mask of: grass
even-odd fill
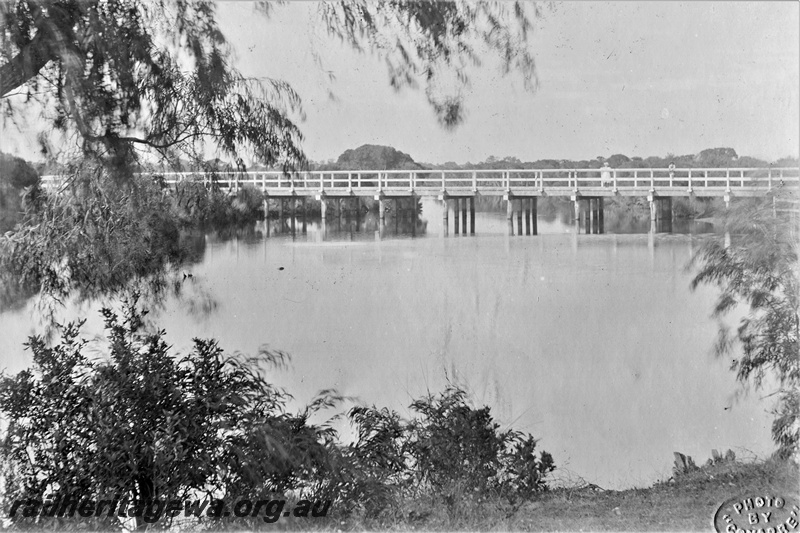
[[[588,487],[562,488],[551,490],[533,500],[512,505],[499,499],[466,497],[462,501],[449,504],[439,501],[403,501],[395,511],[379,519],[364,520],[354,515],[344,518],[331,517],[323,522],[304,521],[303,525],[321,529],[354,530],[444,531],[448,530],[487,531],[713,531],[713,517],[718,507],[728,499],[739,496],[778,495],[797,501],[800,494],[800,472],[796,463],[771,459],[757,462],[724,461],[704,466],[685,474],[680,474],[649,487],[617,491],[604,491]]]

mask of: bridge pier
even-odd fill
[[[538,235],[537,206],[537,198],[533,197],[516,199],[506,196],[507,214],[507,218],[509,229],[509,235],[515,235],[514,226],[514,217],[517,221],[517,228],[516,235]]]
[[[525,217],[524,215],[525,221],[525,235],[531,235],[531,206],[530,201],[527,199],[523,201],[524,205]]]
[[[580,216],[581,212],[580,205],[580,201],[578,197],[574,195],[571,199],[573,203],[574,213],[574,220],[576,224],[576,226],[579,225],[580,221]]]
[[[473,196],[469,199],[470,203],[470,234],[473,235],[475,234],[475,203],[476,197]]]
[[[307,199],[304,195],[301,200],[302,220],[302,233],[305,234],[307,233],[307,222],[308,216],[307,203]]]
[[[604,198],[602,197],[597,198],[598,204],[598,210],[599,208],[598,217],[598,228],[600,234],[604,234]]]
[[[651,231],[656,232],[672,232],[672,221],[673,213],[671,197],[657,197],[651,194],[648,198],[650,209]]]
[[[604,234],[604,197],[581,197],[574,194],[571,198],[574,208],[576,233],[579,233],[582,225],[586,234]],[[581,210],[581,202],[585,202],[586,208]]]
[[[509,198],[506,199],[507,211],[507,219],[509,230],[509,235],[512,236],[514,235],[513,223],[513,219],[514,209],[512,200]]]
[[[454,233],[456,235],[460,234],[460,198],[456,198],[452,200],[453,203]]]
[[[453,229],[453,235],[465,234],[475,234],[475,197],[447,197],[443,195],[439,197],[442,200],[444,236],[449,234],[449,221],[452,209]],[[416,223],[416,204],[415,202],[412,214],[414,223]],[[413,199],[416,200],[416,196],[411,195]]]
[[[385,214],[386,206],[385,201],[381,196],[379,199],[378,197],[379,207],[379,219],[381,223],[385,223]]]
[[[443,217],[442,221],[443,231],[443,236],[448,236],[449,232],[449,201],[446,199],[442,199],[442,213]]]

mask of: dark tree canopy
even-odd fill
[[[244,78],[230,65],[230,50],[214,18],[215,5],[211,2],[113,0],[109,1],[62,0],[24,0],[0,4],[3,14],[1,83],[3,97],[23,86],[42,105],[55,130],[80,138],[84,154],[98,156],[118,170],[130,169],[136,147],[146,147],[167,158],[177,151],[192,153],[198,148],[197,140],[210,139],[223,152],[232,156],[249,149],[256,160],[271,164],[296,165],[304,161],[299,145],[302,136],[288,114],[299,109],[299,96],[285,84],[276,80],[255,84]],[[8,113],[14,111],[10,100],[6,100]]]
[[[336,165],[339,169],[366,170],[409,169],[423,169],[424,167],[415,162],[413,158],[409,155],[389,146],[370,145],[366,144],[354,149],[350,149],[341,154],[337,160]]]
[[[247,80],[232,66],[231,49],[216,20],[216,2],[203,0],[18,0],[0,3],[2,30],[0,37],[0,97],[5,100],[7,114],[16,110],[7,95],[22,92],[42,104],[54,128],[79,139],[84,155],[100,156],[111,168],[129,169],[138,149],[145,149],[171,161],[177,154],[201,155],[204,141],[234,160],[252,159],[255,163],[289,169],[305,165],[301,134],[294,121],[303,116],[299,94],[280,80]],[[487,48],[501,57],[504,72],[520,71],[527,86],[535,86],[534,63],[527,44],[538,7],[529,12],[520,4],[433,2],[364,2],[354,0],[319,4],[320,18],[328,31],[358,50],[375,52],[385,59],[393,87],[422,85],[442,125],[453,126],[462,118],[461,90],[468,82],[468,67],[479,65],[479,48]],[[268,17],[273,6],[262,2],[258,9]],[[445,86],[449,76],[456,85]]]

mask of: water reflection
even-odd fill
[[[716,336],[716,324],[708,318],[716,295],[710,287],[689,291],[690,274],[683,269],[709,226],[674,223],[672,234],[649,231],[649,218],[624,227],[625,217],[606,216],[604,235],[576,231],[570,205],[539,210],[537,237],[509,236],[505,209],[476,203],[476,236],[445,234],[441,201],[424,201],[406,214],[390,205],[382,225],[377,210],[330,211],[324,225],[320,219],[269,220],[250,227],[191,236],[197,259],[181,280],[182,294],[168,297],[152,318],[178,350],[188,350],[194,336],[217,338],[225,349],[254,353],[265,343],[292,354],[292,370],[273,377],[303,404],[324,387],[408,414],[409,401],[452,380],[470,390],[474,401],[491,405],[500,423],[533,433],[562,469],[609,489],[645,484],[668,476],[674,450],[702,459],[713,449],[742,448],[764,455],[771,450],[769,406],[750,396],[732,404],[737,386],[726,362],[708,355]],[[20,345],[34,328],[29,309],[0,313],[0,364],[15,372],[30,363]],[[71,309],[65,312],[89,317],[88,333],[98,333],[102,326],[95,309]]]
[[[380,219],[377,203],[370,200],[348,198],[329,200],[328,216],[324,218],[302,216],[302,211],[293,217],[284,212],[284,216],[263,221],[259,228],[267,236],[291,236],[295,241],[311,234],[316,241],[360,240],[366,234],[375,239],[418,237],[433,235],[444,237],[505,234],[511,236],[535,236],[539,234],[565,233],[582,234],[642,234],[653,233],[699,234],[714,232],[714,224],[683,218],[666,217],[651,221],[648,211],[640,212],[605,202],[601,210],[595,199],[581,201],[577,213],[572,202],[558,198],[541,198],[534,204],[525,199],[513,199],[509,210],[501,197],[478,197],[473,204],[469,198],[451,198],[444,200],[425,198],[412,200],[408,198],[386,200],[384,221]]]
[[[331,205],[327,208],[328,212],[326,218],[301,216],[280,216],[263,221],[257,227],[267,236],[289,236],[294,240],[312,234],[314,240],[322,241],[358,240],[367,237],[379,240],[401,236],[420,237],[426,236],[428,223],[423,216],[423,205],[419,199],[404,198],[387,201],[384,219],[381,219],[375,202],[367,202],[359,198],[329,200]]]

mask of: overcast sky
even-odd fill
[[[740,154],[772,159],[798,154],[800,122],[800,4],[795,2],[563,2],[538,21],[533,43],[540,85],[534,94],[524,91],[519,77],[501,77],[497,62],[489,61],[474,76],[466,100],[467,120],[452,133],[439,127],[421,91],[394,92],[390,87],[385,66],[376,58],[355,54],[331,42],[313,19],[317,6],[310,2],[279,7],[269,21],[255,15],[247,2],[220,3],[220,21],[238,51],[239,67],[249,75],[279,77],[292,83],[304,99],[308,119],[301,125],[306,137],[306,151],[314,161],[335,158],[346,149],[366,143],[392,145],[422,162],[479,161],[489,156],[514,156],[523,160],[591,158],[619,153],[639,156],[694,153],[709,147],[731,146]],[[324,65],[337,79],[330,84],[313,61],[313,49],[323,54]],[[338,100],[330,101],[329,88]]]
[[[283,79],[291,83],[303,99],[307,118],[299,124],[306,137],[304,147],[311,160],[335,159],[343,151],[366,143],[391,145],[422,162],[478,162],[492,156],[513,156],[525,161],[544,158],[583,159],[620,153],[637,156],[695,153],[710,147],[733,147],[738,153],[773,160],[800,152],[800,2],[640,2],[559,2],[539,20],[532,42],[540,85],[535,93],[526,92],[518,76],[501,77],[497,60],[488,60],[473,74],[471,87],[466,94],[466,119],[454,132],[440,128],[421,91],[390,89],[385,65],[376,57],[357,54],[329,39],[315,16],[318,6],[312,1],[278,6],[269,20],[255,12],[251,2],[221,2],[218,9],[220,24],[236,50],[238,67],[247,75]],[[38,160],[29,140],[5,130],[1,149]],[[314,50],[322,56],[324,68],[336,78],[331,82],[314,60]]]

